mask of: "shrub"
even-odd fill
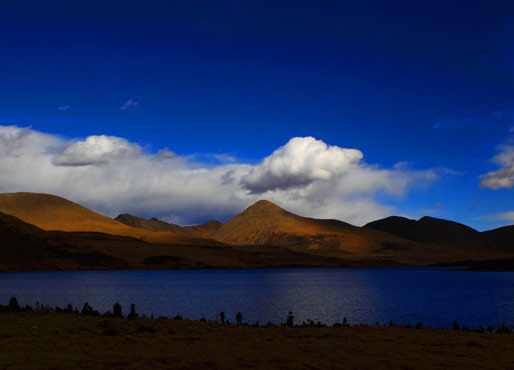
[[[17,298],[13,296],[12,298],[11,296],[8,306],[10,311],[13,312],[17,312],[21,311],[21,308],[18,303]]]

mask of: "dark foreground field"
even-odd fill
[[[347,327],[303,328],[277,327],[263,328],[227,326],[207,322],[139,319],[135,320],[104,318],[70,314],[42,313],[17,313],[13,314],[0,314],[0,369],[237,369],[248,368],[271,369],[444,369],[514,369],[514,338],[512,334],[466,332],[450,330],[410,329],[394,327]]]

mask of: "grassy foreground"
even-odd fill
[[[236,369],[248,368],[269,369],[380,369],[514,369],[514,338],[513,334],[481,333],[436,329],[410,329],[395,327],[335,327],[311,328],[227,326],[208,322],[142,319],[132,320],[95,317],[71,314],[41,313],[0,314],[0,368],[5,369]]]

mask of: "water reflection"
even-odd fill
[[[387,268],[383,269],[364,269],[289,269],[243,270],[169,271],[117,271],[17,273],[0,275],[0,302],[6,304],[12,295],[17,296],[21,304],[41,302],[64,307],[70,302],[80,308],[85,301],[101,312],[110,310],[114,302],[119,301],[127,315],[130,303],[135,302],[139,314],[174,317],[179,311],[185,318],[200,318],[215,319],[217,311],[224,311],[228,320],[233,322],[238,311],[243,312],[245,322],[284,322],[289,309],[294,312],[296,324],[309,319],[329,324],[342,321],[345,316],[351,323],[384,324],[389,322],[414,324],[421,320],[425,326],[450,327],[453,320],[472,328],[482,325],[499,326],[502,322],[514,326],[514,273],[498,273],[439,271],[434,269]]]

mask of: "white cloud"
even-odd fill
[[[138,106],[139,103],[131,98],[130,97],[120,108],[120,110],[129,110]]]
[[[109,162],[126,159],[134,159],[141,155],[141,149],[139,145],[131,143],[123,139],[110,136],[101,135],[99,136],[88,136],[85,141],[79,141],[65,147],[61,153],[53,158],[53,164],[60,166],[81,166],[107,164]],[[162,156],[164,154],[159,151],[158,155]]]
[[[216,218],[225,220],[260,199],[268,199],[289,210],[304,216],[340,219],[358,225],[394,213],[394,209],[375,200],[376,193],[397,197],[405,196],[411,188],[426,186],[437,179],[437,174],[432,170],[418,171],[402,166],[384,169],[364,163],[360,150],[329,146],[313,138],[294,138],[256,165],[234,162],[216,164],[199,162],[192,156],[186,157],[177,155],[166,148],[154,154],[145,152],[140,146],[121,138],[109,136],[90,136],[83,140],[70,140],[36,131],[32,129],[0,125],[0,192],[30,191],[57,194],[109,216],[127,212],[140,216],[172,219],[177,223],[190,224]]]
[[[363,157],[362,151],[354,149],[348,149],[335,146],[329,146],[322,141],[309,137],[294,137],[287,144],[274,151],[272,155],[265,158],[262,163],[254,167],[242,180],[242,185],[254,193],[262,193],[270,190],[287,189],[306,186],[317,180],[323,180],[327,181],[348,171],[355,167]]]
[[[59,106],[57,109],[60,111],[64,111],[69,109],[71,107],[68,105],[62,105],[64,106]]]
[[[480,184],[480,188],[488,188],[492,189],[511,188],[514,186],[514,145],[504,145],[500,147],[500,153],[498,154],[492,159],[494,163],[501,167],[499,170],[490,172],[482,176],[482,180]]]
[[[0,162],[3,156],[4,161],[8,158],[17,158],[26,160],[31,157],[34,160],[40,156],[55,150],[56,147],[60,146],[63,140],[57,136],[42,133],[32,130],[31,127],[26,127],[22,128],[15,126],[0,126]]]

